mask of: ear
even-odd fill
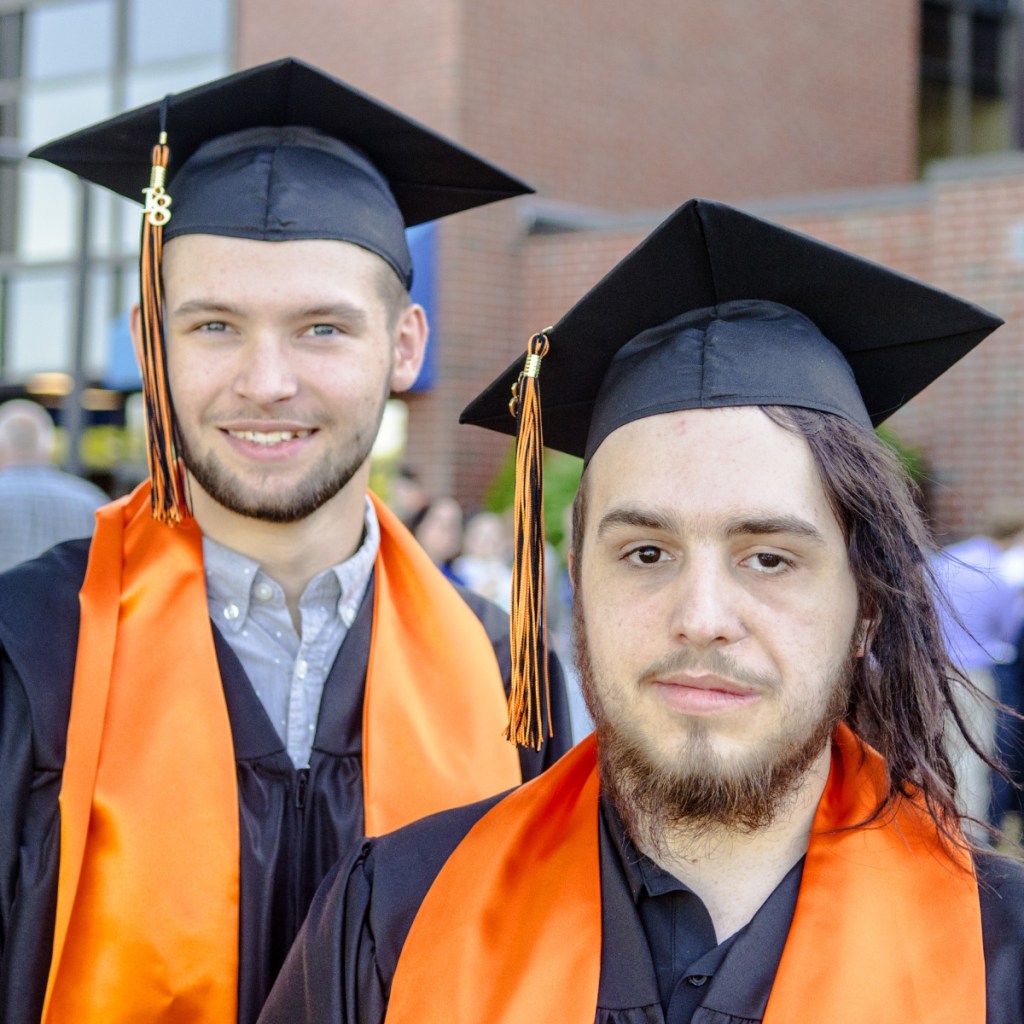
[[[394,347],[395,359],[391,382],[392,392],[402,392],[408,390],[415,381],[423,362],[429,331],[425,312],[422,306],[413,302],[400,315],[396,325]]]
[[[142,345],[142,329],[141,320],[142,318],[140,305],[136,302],[131,309],[129,322],[130,330],[134,352],[137,364],[140,368],[143,366]]]

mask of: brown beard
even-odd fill
[[[291,493],[279,496],[265,493],[243,485],[209,453],[202,453],[192,447],[183,430],[179,428],[176,440],[183,462],[199,486],[218,504],[239,515],[266,522],[284,524],[299,522],[309,517],[348,485],[370,455],[379,430],[390,391],[389,387],[381,395],[374,419],[352,434],[348,450],[339,458],[336,453],[328,452]]]
[[[336,463],[325,459],[306,480],[290,494],[278,497],[257,493],[249,494],[236,479],[211,457],[198,456],[183,439],[179,444],[183,461],[196,482],[217,503],[232,512],[252,519],[281,524],[293,523],[306,519],[347,486],[370,453],[374,438],[366,438],[361,435],[356,438],[355,449],[345,461]]]
[[[629,835],[643,849],[662,851],[674,840],[692,841],[724,830],[750,834],[770,826],[800,788],[809,769],[825,748],[833,731],[846,714],[854,672],[853,647],[830,681],[820,715],[800,737],[789,737],[766,749],[763,757],[755,763],[727,771],[709,741],[707,730],[697,723],[688,745],[686,762],[675,769],[654,762],[642,745],[628,736],[608,714],[599,695],[586,636],[580,589],[576,590],[573,613],[573,633],[577,667],[586,704],[595,724],[602,787],[611,797]]]

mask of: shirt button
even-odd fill
[[[307,672],[307,664],[305,660],[300,659],[296,662],[295,669],[295,674],[298,679],[305,679]]]
[[[704,975],[695,975],[687,977],[687,980],[690,985],[694,987],[702,987],[708,980],[708,976]]]
[[[225,618],[230,621],[238,619],[240,612],[239,607],[233,603],[229,603],[224,608],[223,613]]]
[[[261,601],[268,601],[272,598],[274,593],[273,588],[270,584],[264,581],[260,581],[254,586],[253,591],[256,598]]]
[[[350,606],[345,606],[340,611],[341,618],[346,627],[351,627],[356,616],[356,611]]]

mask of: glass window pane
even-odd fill
[[[32,261],[73,259],[77,243],[79,216],[79,187],[74,177],[68,173],[41,163],[32,162],[22,165],[19,195],[18,220],[18,258]]]
[[[72,270],[18,271],[11,276],[8,292],[9,330],[5,352],[5,374],[6,379],[21,380],[37,372],[72,372],[74,347],[72,314],[75,298],[76,277]],[[112,337],[110,316],[112,276],[107,269],[91,274],[84,359],[86,379],[100,380],[105,370]]]
[[[120,220],[120,253],[138,253],[140,245],[142,220],[142,207],[123,201],[123,208]]]
[[[129,60],[131,64],[143,64],[151,61],[206,54],[220,54],[229,48],[229,4],[223,0],[174,0],[173,4],[162,0],[132,0],[129,17]]]
[[[108,77],[94,76],[66,84],[47,83],[27,90],[22,103],[21,139],[28,149],[106,118],[113,113],[113,100],[112,85]]]
[[[67,370],[70,366],[70,307],[72,288],[70,273],[57,271],[25,271],[11,276],[8,292],[8,334],[5,347],[5,376],[9,379],[24,380],[29,374],[42,371]]]
[[[86,379],[90,381],[101,380],[105,373],[111,344],[113,339],[110,312],[113,280],[110,271],[103,269],[90,275],[90,288],[84,364]]]
[[[72,3],[52,4],[30,8],[26,13],[25,38],[25,76],[31,80],[68,76],[105,69],[113,62],[114,46],[115,14],[113,0],[77,0]]]
[[[122,263],[113,270],[113,275],[116,291],[111,297],[111,306],[108,314],[115,317],[127,312],[139,299],[139,272],[137,256]]]
[[[91,191],[92,196],[91,229],[90,237],[92,254],[101,257],[114,257],[138,251],[140,226],[142,214],[142,185],[139,186],[140,203],[134,203],[104,188],[93,187]]]
[[[160,99],[169,93],[184,91],[228,73],[227,60],[222,55],[179,63],[172,66],[136,68],[129,73],[126,80],[126,107],[130,108]],[[170,129],[173,133],[173,124]]]

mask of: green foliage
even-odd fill
[[[884,425],[876,428],[876,433],[881,441],[888,446],[896,453],[908,475],[918,488],[923,487],[927,481],[929,471],[923,451],[902,441],[891,427]]]
[[[582,473],[582,459],[559,452],[545,451],[544,462],[545,534],[548,542],[560,550],[565,536],[564,523],[565,510],[572,504]],[[513,441],[499,470],[484,496],[484,505],[489,511],[504,512],[513,506],[515,474],[515,446]]]

